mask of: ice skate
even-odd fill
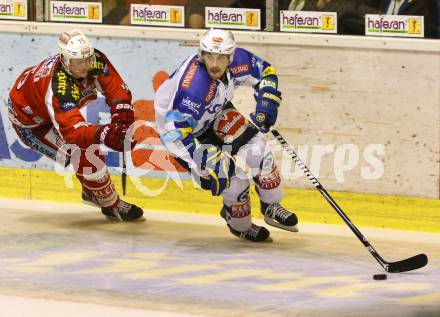
[[[287,210],[278,203],[266,204],[268,203],[261,202],[261,212],[263,213],[265,222],[270,225],[281,229],[294,232],[298,232],[298,228],[297,226],[298,220],[295,214]]]
[[[125,221],[145,221],[145,218],[143,216],[143,210],[139,207],[133,204],[130,204],[122,200],[119,200],[115,207],[105,207],[101,208],[102,213],[110,220]]]
[[[227,225],[231,233],[241,239],[256,242],[260,242],[265,241],[269,238],[270,234],[270,232],[264,227],[256,225],[252,223],[251,227],[246,231],[242,232],[238,231],[234,229],[228,224]],[[220,213],[220,214],[223,219],[226,219],[226,213],[224,208],[223,207]]]

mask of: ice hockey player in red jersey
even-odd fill
[[[72,163],[76,175],[83,187],[82,197],[84,202],[100,206],[102,212],[107,218],[123,221],[143,220],[143,211],[139,207],[121,200],[115,189],[104,161],[104,157],[99,149],[99,144],[103,144],[116,151],[124,151],[124,142],[128,128],[134,122],[134,110],[131,101],[132,97],[130,91],[114,67],[103,53],[95,49],[87,37],[79,29],[61,33],[58,42],[59,54],[45,59],[38,65],[27,68],[20,74],[10,92],[8,104],[9,118],[19,138],[28,146],[54,160],[61,151],[67,158],[66,164]],[[96,98],[98,89],[104,96],[111,111],[111,123],[104,125],[96,125],[88,124],[79,110]],[[131,141],[127,137],[128,149]]]

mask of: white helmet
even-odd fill
[[[230,55],[230,62],[232,62],[235,49],[236,45],[234,38],[231,31],[216,29],[212,28],[205,33],[204,33],[200,39],[200,42],[198,55],[200,60],[202,60],[202,52],[216,53],[219,54]]]
[[[58,44],[59,52],[61,56],[61,61],[65,69],[65,70],[69,72],[69,65],[71,59],[82,59],[92,57],[94,54],[94,50],[93,46],[87,37],[79,30],[71,30],[60,34]]]

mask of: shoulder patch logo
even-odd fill
[[[235,75],[242,73],[244,73],[249,72],[250,68],[248,64],[243,64],[241,65],[240,65],[233,67],[230,68],[231,73]]]
[[[196,71],[198,70],[199,64],[197,61],[192,61],[182,81],[181,86],[183,88],[189,88],[194,78]]]

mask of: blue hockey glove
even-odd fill
[[[255,125],[259,127],[261,132],[266,133],[269,131],[270,127],[274,125],[276,121],[278,112],[278,108],[282,99],[281,96],[281,92],[274,88],[269,86],[265,86],[259,90],[258,95],[256,98],[257,103],[255,112],[250,114],[250,118],[251,118]]]
[[[233,157],[228,153],[223,151],[219,148],[211,145],[212,146],[203,146],[196,150],[199,152],[197,156],[199,156],[201,161],[200,166],[201,170],[207,172],[209,178],[211,182],[211,192],[213,196],[219,196],[224,190],[229,188],[230,184],[230,179],[234,173],[235,169],[235,161]]]

